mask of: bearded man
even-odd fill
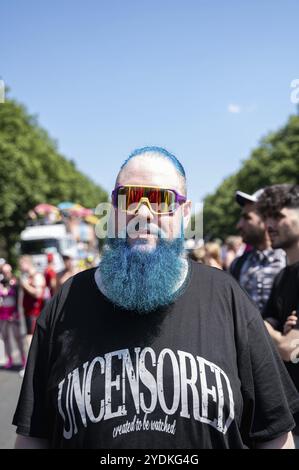
[[[238,448],[255,447],[294,448],[291,431],[294,426],[292,415],[299,407],[296,392],[273,345],[257,309],[231,276],[216,269],[189,261],[184,253],[184,231],[190,219],[191,203],[187,198],[185,170],[177,158],[166,150],[158,147],[146,147],[135,151],[122,165],[112,193],[112,210],[107,241],[98,268],[85,271],[69,279],[45,308],[38,320],[14,421],[18,435],[16,447],[85,448],[110,449]]]

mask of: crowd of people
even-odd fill
[[[190,258],[197,262],[228,271],[229,271],[230,266],[234,259],[242,255],[244,251],[248,249],[246,244],[243,241],[241,236],[231,235],[226,238],[223,243],[222,240],[218,239],[204,243],[200,243],[200,246],[195,246],[197,247],[191,249],[189,253]]]
[[[223,245],[219,242],[209,242],[191,252],[190,257],[196,261],[220,269],[227,270],[237,281],[255,303],[259,310],[269,333],[275,343],[289,373],[299,393],[299,326],[298,322],[299,308],[299,185],[282,184],[260,189],[251,195],[240,191],[236,191],[236,203],[240,205],[241,213],[237,226],[240,236],[228,237]],[[299,412],[295,416],[296,426],[294,433],[296,444],[299,448]]]
[[[40,272],[34,265],[31,257],[26,255],[20,257],[16,274],[13,273],[12,267],[3,257],[0,261],[0,337],[3,341],[6,359],[3,369],[11,369],[16,365],[21,366],[20,375],[23,376],[26,363],[26,358],[34,331],[37,319],[45,305],[68,279],[83,270],[94,265],[93,259],[88,259],[78,262],[67,254],[63,254],[64,267],[63,271],[57,273],[54,264],[54,257],[52,253],[47,253],[47,266],[44,272]],[[14,342],[17,347],[19,358],[13,358],[13,352]]]

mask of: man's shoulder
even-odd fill
[[[250,256],[252,256],[255,252],[255,250],[253,249],[251,250],[245,251],[242,255],[238,256],[233,260],[229,269],[230,274],[237,278],[239,277],[241,270],[242,267],[246,260],[248,260]]]
[[[72,287],[81,288],[85,286],[85,284],[87,288],[91,286],[89,285],[94,283],[94,274],[96,270],[96,268],[92,268],[85,270],[75,274],[68,279],[61,287],[61,291],[69,291]]]
[[[197,276],[202,283],[205,279],[207,282],[213,282],[225,285],[238,285],[235,280],[232,276],[231,273],[218,268],[209,266],[202,263],[199,263],[193,260],[190,260],[193,272]]]
[[[198,263],[193,261],[192,265],[193,273],[192,277],[193,281],[192,289],[196,289],[199,284],[201,287],[201,292],[206,293],[210,296],[217,296],[218,298],[222,297],[224,299],[237,299],[245,304],[245,306],[253,306],[255,310],[256,307],[252,300],[244,289],[239,285],[238,281],[234,278],[230,272]]]
[[[287,274],[289,270],[288,271],[288,266],[286,266],[280,270],[276,275],[274,279],[273,285],[273,289],[277,288],[280,284]]]
[[[41,326],[45,326],[50,320],[50,324],[57,319],[62,311],[67,301],[71,299],[76,302],[80,303],[84,297],[84,293],[90,290],[94,284],[95,281],[93,280],[94,274],[96,268],[92,268],[78,273],[69,278],[59,289],[52,299],[47,303],[40,316],[38,322]]]
[[[290,280],[295,278],[299,281],[299,262],[297,262],[292,265],[288,265],[279,271],[275,278],[274,284],[278,285],[281,282],[285,282],[286,279]]]
[[[296,262],[288,266],[285,267],[288,268],[296,275],[299,275],[299,261]]]

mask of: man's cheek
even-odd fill
[[[125,238],[126,236],[127,216],[125,212],[113,209],[110,214],[108,225],[108,237],[111,238]]]
[[[181,235],[181,225],[178,221],[170,219],[166,220],[168,221],[163,221],[163,224],[161,224],[162,236],[162,238],[171,240],[175,238],[179,238]]]

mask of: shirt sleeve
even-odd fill
[[[12,423],[17,427],[16,432],[21,435],[40,438],[48,438],[48,426],[47,399],[47,383],[48,371],[49,349],[48,335],[46,325],[48,315],[52,308],[54,300],[51,300],[46,306],[38,319],[32,340],[28,357],[25,373],[17,406]]]
[[[277,304],[275,300],[276,292],[276,288],[277,280],[280,279],[281,273],[278,273],[274,280],[270,294],[269,298],[262,312],[262,315],[263,319],[270,323],[273,328],[279,330],[281,329],[279,314],[277,310]]]
[[[299,410],[299,394],[294,385],[265,326],[260,314],[246,294],[240,290],[235,301],[236,314],[237,355],[239,374],[241,382],[241,390],[243,398],[243,411],[240,429],[243,440],[251,448],[255,443],[272,440],[292,430],[295,426],[293,414]]]

